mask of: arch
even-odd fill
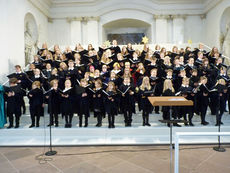
[[[113,21],[110,22],[103,25],[104,32],[104,37],[109,40],[117,39],[119,44],[127,44],[128,42],[135,43],[140,43],[142,39],[143,36],[151,37],[151,25],[141,20],[132,19],[124,18],[126,19],[121,19]],[[126,37],[126,39],[123,38]]]
[[[24,21],[24,34],[25,56],[25,66],[33,60],[33,56],[35,55],[37,51],[38,35],[38,29],[37,24],[35,18],[32,13],[29,12],[25,14]]]
[[[122,28],[119,30],[120,34],[122,30],[123,30],[125,34],[125,27],[127,32],[131,32],[127,30],[129,29],[128,28],[132,30],[134,31],[136,27],[136,31],[138,28],[143,32],[144,30],[144,34],[149,38],[149,42],[151,43],[153,39],[153,31],[154,19],[152,14],[145,12],[133,9],[121,9],[116,11],[112,11],[101,16],[99,26],[99,34],[101,34],[100,38],[102,39],[101,42],[105,41],[107,37],[108,29],[109,28],[116,27],[117,29]],[[113,34],[115,32],[114,28],[113,30]]]

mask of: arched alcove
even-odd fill
[[[112,21],[107,23],[103,25],[103,40],[111,40],[116,39],[118,42],[118,44],[126,44],[130,42],[133,44],[137,43],[135,44],[141,43],[142,40],[141,40],[143,36],[147,36],[151,41],[151,25],[141,20],[133,19],[129,19],[125,18],[127,19],[121,19]]]
[[[33,56],[35,55],[37,51],[38,35],[38,30],[35,18],[34,18],[33,14],[29,13],[28,12],[25,16],[24,21],[24,32],[25,50],[25,65],[26,65],[33,60]]]

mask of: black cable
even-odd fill
[[[130,150],[109,150],[99,151],[91,152],[79,153],[63,154],[57,154],[57,156],[66,156],[81,155],[97,154],[104,153],[119,152],[140,152],[144,151],[142,152],[149,151],[168,151],[168,148],[163,148],[165,149],[159,148],[161,149],[157,148],[152,148],[150,149],[146,149]],[[182,150],[192,150],[199,149],[212,148],[212,146],[209,147],[205,146],[206,147],[200,146],[196,146],[198,147],[181,148],[179,149]]]

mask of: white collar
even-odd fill
[[[182,87],[188,87],[190,86],[186,85],[182,84]]]

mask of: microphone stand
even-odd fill
[[[213,150],[220,152],[224,152],[227,150],[221,146],[220,137],[219,135],[218,137],[218,146],[214,147],[213,146]],[[219,120],[218,128],[218,132],[220,132],[221,121]],[[220,119],[220,118],[219,117],[219,119]]]
[[[52,137],[51,124],[49,124],[50,136],[50,140],[49,151],[48,151],[44,154],[47,156],[52,156],[57,154],[57,151],[52,150]],[[50,114],[49,120],[51,120],[51,116]]]
[[[52,150],[52,137],[51,122],[51,114],[49,114],[49,126],[50,136],[50,140],[49,151],[48,151],[44,154],[47,156],[52,156],[57,154],[57,151]],[[46,94],[52,90],[53,90],[53,88],[49,89],[51,90],[45,91],[46,90],[42,87],[44,93],[42,94]]]

